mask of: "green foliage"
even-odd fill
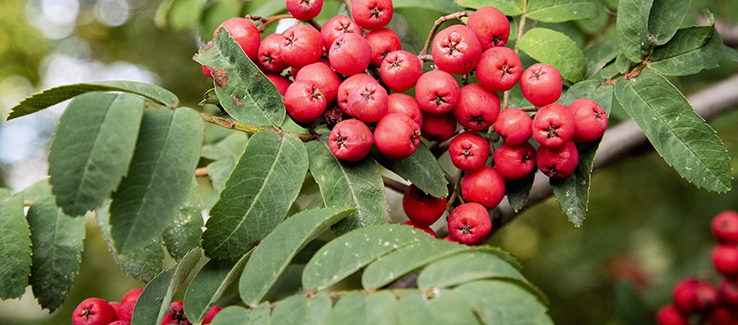
[[[462,6],[474,9],[478,9],[484,6],[491,6],[496,8],[507,16],[517,16],[521,14],[524,6],[523,4],[525,0],[454,0],[454,2]]]
[[[313,141],[306,144],[310,162],[310,171],[315,181],[319,185],[321,194],[326,206],[357,209],[354,213],[336,225],[335,229],[338,234],[346,233],[354,229],[364,227],[369,225],[386,223],[386,199],[382,179],[376,164],[368,159],[353,163],[341,161],[331,153],[327,143],[327,137],[323,136],[320,141]]]
[[[17,105],[13,107],[11,112],[7,118],[8,120],[34,113],[77,96],[88,92],[103,91],[117,91],[135,94],[142,96],[160,105],[167,107],[176,107],[180,100],[172,93],[160,87],[153,85],[144,83],[128,81],[102,81],[98,82],[67,85],[48,89],[34,95],[23,100]]]
[[[226,260],[210,260],[199,270],[188,286],[184,299],[184,307],[187,311],[189,319],[198,323],[202,321],[208,311],[224,294],[227,289],[235,280],[239,278],[253,250],[246,254],[237,262]]]
[[[618,43],[623,54],[629,59],[634,62],[640,62],[643,56],[647,55],[650,49],[648,33],[648,22],[650,9],[654,0],[620,0],[619,5],[617,27]]]
[[[55,204],[54,196],[50,195],[34,202],[29,209],[26,217],[31,231],[31,242],[33,250],[31,273],[29,283],[32,287],[34,295],[42,307],[52,312],[61,306],[70,290],[79,271],[79,267],[85,234],[85,218],[73,218],[65,214]]]
[[[597,4],[591,0],[528,0],[527,17],[536,20],[546,22],[561,22],[573,20],[590,19],[597,16]]]
[[[450,1],[442,0],[393,0],[393,7],[396,8],[422,8],[435,10],[444,13],[451,13],[456,12],[462,9],[462,8]]]
[[[4,188],[0,190],[0,235],[0,254],[3,258],[0,259],[0,299],[20,298],[24,293],[30,277],[32,259],[31,240],[29,226],[23,211],[23,193],[19,193],[11,196],[10,190]]]
[[[308,163],[307,153],[301,141],[293,135],[282,136],[272,132],[258,132],[252,136],[226,184],[219,199],[210,211],[211,216],[206,225],[207,230],[203,233],[203,248],[210,258],[236,260],[247,252],[255,242],[264,238],[285,218],[290,206],[297,196],[307,171]]]
[[[717,68],[723,59],[723,48],[722,41],[719,35],[715,30],[713,26],[700,26],[681,29],[674,35],[673,40],[665,45],[654,48],[651,58],[652,62],[648,66],[664,75],[674,75],[679,76],[695,74],[705,69]]]
[[[73,216],[83,215],[86,211],[95,209],[117,188],[127,171],[133,155],[144,109],[143,100],[139,97],[127,94],[115,94],[91,92],[79,96],[72,100],[59,121],[50,150],[49,159],[49,181],[53,187],[52,191],[56,197],[56,204],[61,207],[66,214]]]
[[[141,294],[134,309],[131,321],[131,325],[160,324],[171,308],[170,305],[172,297],[183,283],[198,261],[202,254],[201,249],[195,249],[190,252],[176,265],[158,275],[149,283]]]
[[[190,251],[200,245],[202,232],[201,227],[203,226],[202,211],[202,207],[200,199],[199,187],[195,177],[193,177],[189,188],[189,192],[185,201],[181,206],[172,223],[167,226],[162,235],[163,242],[170,256],[178,262]]]
[[[448,196],[448,182],[445,177],[443,171],[434,156],[424,143],[420,143],[416,150],[410,157],[400,160],[389,159],[380,154],[376,148],[373,148],[371,155],[380,165],[394,172],[417,187],[424,192],[435,197],[442,198]]]
[[[524,207],[528,199],[529,194],[534,182],[535,178],[535,173],[531,173],[523,178],[516,180],[506,180],[506,186],[505,188],[507,199],[514,211],[518,212]]]
[[[636,78],[629,79],[618,79],[615,85],[615,94],[624,109],[638,124],[658,152],[682,177],[699,187],[716,192],[725,192],[731,189],[731,180],[729,158],[726,151],[714,130],[697,114],[683,96],[667,79],[648,68]]]
[[[193,174],[199,157],[202,140],[203,122],[198,113],[188,108],[173,110],[161,108],[149,108],[144,111],[138,140],[128,173],[112,196],[112,202],[110,206],[110,215],[111,235],[115,249],[122,255],[135,251],[161,235],[177,214],[180,207],[187,197]]]
[[[257,246],[249,261],[244,268],[239,285],[239,290],[242,300],[248,305],[253,306],[259,303],[299,250],[317,236],[328,229],[332,225],[351,214],[355,209],[323,208],[325,209],[306,210],[291,217],[281,224]]]
[[[653,36],[655,45],[664,45],[672,38],[681,24],[687,14],[691,0],[654,0],[651,9],[648,21],[648,33]]]
[[[237,121],[247,124],[256,125],[265,125],[282,126],[286,115],[286,110],[280,95],[274,85],[257,67],[246,55],[240,46],[225,29],[221,29],[212,43],[202,47],[194,59],[198,62],[212,69],[215,91],[226,112]]]
[[[586,71],[586,62],[583,53],[569,37],[562,33],[546,28],[534,28],[526,33],[518,42],[519,48],[528,55],[540,62],[556,67],[561,74],[562,78],[574,82],[578,82],[584,78]]]

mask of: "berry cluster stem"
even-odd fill
[[[232,120],[211,115],[204,113],[199,113],[205,122],[217,125],[228,129],[232,129],[242,131],[248,133],[254,133],[262,131],[267,131],[279,133],[280,135],[284,135],[289,134],[294,135],[304,142],[312,141],[318,138],[316,135],[288,132],[286,132],[276,128],[273,129],[250,125],[243,124]]]
[[[461,11],[441,17],[435,21],[434,25],[431,30],[425,43],[424,47],[421,52],[418,56],[422,63],[423,62],[432,60],[432,57],[428,55],[428,50],[429,52],[434,37],[440,27],[441,24],[449,20],[454,19],[459,19],[463,17],[468,17],[469,13]]]
[[[260,33],[263,33],[267,25],[271,23],[276,22],[282,19],[295,18],[290,14],[285,14],[268,17],[254,16],[247,14],[244,18],[248,19],[261,22],[257,28]],[[314,27],[319,30],[321,30],[321,27],[319,23],[313,19],[307,21]]]
[[[462,170],[459,170],[454,180],[454,184],[451,196],[448,200],[446,210],[450,213],[453,209],[453,205],[454,203],[457,198],[463,203],[463,199],[460,194],[460,185],[462,178],[463,174]]]

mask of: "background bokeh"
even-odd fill
[[[684,276],[691,275],[714,281],[719,278],[711,267],[709,253],[716,243],[709,230],[710,218],[726,209],[738,210],[738,191],[716,194],[700,190],[685,181],[653,151],[640,156],[625,158],[620,164],[598,172],[593,177],[588,218],[580,228],[574,227],[559,210],[555,200],[550,199],[527,211],[497,233],[490,241],[517,256],[525,267],[524,274],[547,294],[551,302],[550,313],[557,324],[652,324],[655,310],[669,302],[671,286]],[[264,15],[280,11],[282,1],[198,0],[174,0],[166,24],[156,25],[158,0],[0,0],[0,115],[5,116],[17,102],[37,91],[65,84],[104,80],[131,80],[158,84],[178,94],[184,106],[195,107],[211,84],[191,57],[219,23],[228,18],[249,13]],[[144,284],[126,276],[114,262],[94,222],[89,219],[81,270],[64,306],[53,314],[41,310],[29,289],[22,300],[0,301],[0,324],[69,324],[72,310],[81,300],[93,296],[118,301],[128,289],[141,288]],[[53,129],[64,107],[65,103],[39,113],[0,124],[0,184],[16,192],[45,177],[48,148]],[[429,9],[400,9],[393,22],[407,49],[418,52],[434,20],[443,14]],[[692,0],[692,8],[685,24],[695,24],[708,8],[719,21],[738,25],[738,0]],[[726,61],[720,68],[672,80],[687,95],[738,72],[738,65]],[[735,175],[738,153],[738,112],[730,111],[711,121],[729,152]],[[550,24],[546,26],[565,32],[581,46],[589,44],[598,28],[613,20],[604,8],[601,16],[589,22]],[[323,22],[344,8],[339,1],[327,1],[318,22]],[[617,0],[602,0],[607,8],[615,9]],[[626,117],[623,112],[613,112],[613,122]],[[403,218],[397,202],[391,204],[398,218]]]

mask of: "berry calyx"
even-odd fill
[[[608,119],[607,115],[603,109],[598,103],[586,98],[580,98],[571,103],[568,108],[575,122],[575,131],[572,140],[578,143],[585,143],[594,141],[603,136],[608,124]]]
[[[348,119],[337,123],[331,131],[329,138],[329,147],[332,153],[338,158],[342,160],[354,162],[363,159],[369,152],[373,143],[374,138],[368,127],[361,121],[353,119]]]
[[[88,298],[81,302],[75,309],[73,313],[72,320],[73,325],[106,325],[117,320],[116,310],[105,300],[98,298]]]
[[[476,68],[478,81],[482,86],[491,91],[500,92],[506,91],[510,89],[517,83],[523,73],[521,61],[517,54],[512,49],[505,47],[492,47],[481,54]]]
[[[496,120],[500,112],[500,101],[497,94],[486,89],[478,84],[468,84],[460,89],[460,96],[453,110],[454,115],[459,124],[469,130],[476,131],[480,131],[489,128]]]
[[[284,103],[288,114],[298,123],[311,123],[323,114],[327,106],[327,102],[326,97],[320,88],[313,84],[305,81],[296,81],[289,86],[284,96]]]
[[[457,81],[448,72],[441,70],[432,70],[421,75],[417,81],[415,90],[416,98],[421,109],[429,113],[438,114],[445,113],[451,111],[456,104],[460,95],[460,90]]]
[[[451,212],[448,219],[449,241],[456,241],[468,245],[479,245],[484,241],[491,230],[492,226],[490,218],[486,208],[478,203],[472,202],[460,205]]]
[[[494,156],[495,167],[503,178],[512,180],[516,179],[520,179],[526,176],[535,170],[536,166],[536,156],[535,149],[529,142],[525,142],[515,146],[505,143],[504,143],[495,151]]]
[[[388,54],[395,51],[401,50],[401,43],[399,37],[392,29],[387,28],[383,28],[378,30],[372,31],[366,34],[365,38],[370,45],[371,49],[371,65],[374,66],[379,67]]]
[[[440,69],[450,73],[460,75],[467,74],[474,70],[481,55],[481,46],[473,31],[468,27],[464,25],[452,25],[442,30],[434,37],[432,49],[432,56],[435,64]]]
[[[323,0],[286,0],[286,7],[292,16],[297,19],[302,21],[306,21],[315,18],[319,14],[322,9],[323,4]]]
[[[485,166],[478,170],[466,174],[462,180],[461,184],[462,196],[467,201],[481,203],[485,208],[490,209],[495,208],[503,199],[505,192],[505,181],[500,175],[495,168],[489,166]]]
[[[481,169],[486,163],[489,156],[489,145],[486,139],[482,136],[475,132],[467,131],[460,134],[454,138],[449,146],[449,153],[454,166],[462,170],[469,171],[473,171]]]
[[[353,0],[351,7],[352,16],[358,25],[367,30],[377,30],[386,26],[392,18],[393,14],[393,5],[392,0]]]
[[[380,68],[380,76],[383,82],[391,89],[397,92],[403,92],[415,86],[422,73],[422,64],[416,55],[406,51],[398,50],[388,54],[381,63]]]
[[[483,51],[493,47],[502,47],[507,43],[510,31],[510,25],[506,16],[495,7],[485,6],[478,9],[468,17],[467,26],[473,31],[481,45]]]
[[[575,123],[573,118],[567,107],[560,104],[551,104],[543,107],[537,112],[533,119],[532,126],[532,134],[534,139],[543,146],[550,147],[561,147],[572,139],[575,131]]]
[[[313,27],[306,25],[297,25],[288,29],[283,33],[280,45],[280,49],[283,61],[291,67],[301,68],[320,59],[323,50],[321,34]]]
[[[176,302],[171,302],[170,306],[170,310],[168,314],[164,318],[161,323],[161,325],[175,324],[176,325],[192,325],[190,321],[187,318],[184,312],[183,305],[183,301],[174,301]]]
[[[532,135],[532,119],[527,113],[517,108],[508,108],[500,113],[494,125],[494,129],[497,133],[507,144],[514,145],[519,145],[528,141],[528,140]]]
[[[539,107],[553,103],[558,100],[561,95],[562,89],[562,82],[560,73],[555,67],[541,63],[536,63],[524,71],[520,79],[520,87],[524,97],[534,105]]]
[[[380,119],[374,131],[374,138],[376,146],[383,155],[388,158],[398,160],[407,158],[413,154],[420,142],[421,132],[417,124],[409,117],[403,114],[399,114],[395,113],[386,115]]]
[[[371,48],[366,39],[358,35],[351,33],[347,33],[339,36],[335,39],[330,48],[328,57],[331,65],[338,73],[348,76],[363,72],[368,68],[371,60]]]

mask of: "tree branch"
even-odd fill
[[[618,124],[610,128],[606,131],[598,150],[593,165],[594,171],[610,166],[629,157],[639,155],[653,150],[647,138],[632,119]],[[735,75],[696,93],[689,95],[687,98],[698,114],[708,121],[720,114],[736,108],[738,101],[738,75]],[[552,188],[548,183],[548,178],[538,171],[527,202],[523,210],[533,206],[554,194]],[[490,211],[490,216],[493,221],[493,233],[515,218],[521,212],[515,213],[507,200],[503,200],[498,207]]]

